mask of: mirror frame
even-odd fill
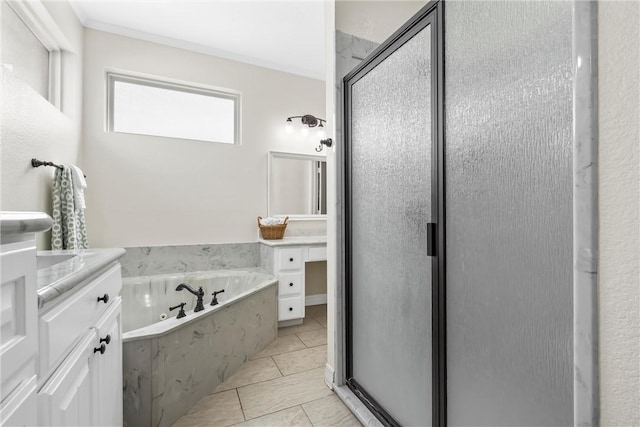
[[[326,220],[327,216],[326,214],[311,214],[307,215],[293,214],[273,214],[271,207],[271,182],[273,163],[273,158],[280,158],[293,159],[317,161],[327,161],[327,156],[303,154],[286,152],[269,151],[268,155],[267,176],[267,213],[269,217],[284,217],[288,216],[290,221],[293,220]]]

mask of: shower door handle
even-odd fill
[[[436,257],[436,223],[427,223],[427,256]]]

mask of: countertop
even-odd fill
[[[33,233],[46,231],[52,227],[52,220],[50,216],[45,213],[39,212],[19,212],[5,211],[0,213],[0,233],[4,235],[9,234]]]
[[[69,255],[73,255],[71,259],[57,263],[46,268],[41,268],[37,270],[38,276],[37,280],[38,288],[38,307],[41,308],[47,303],[77,287],[83,281],[116,261],[125,254],[125,250],[121,248],[115,248],[111,249],[89,249],[77,251],[68,250],[54,251],[38,251],[38,257]]]
[[[283,239],[275,240],[269,240],[259,239],[259,242],[262,244],[273,247],[282,246],[291,246],[314,245],[326,245],[327,241],[327,235],[321,236],[306,236],[284,237]]]

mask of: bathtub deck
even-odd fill
[[[340,400],[324,383],[324,369],[326,362],[326,305],[307,307],[307,317],[302,325],[279,329],[277,340],[247,362],[212,394],[203,398],[189,412],[175,423],[173,427],[236,426],[357,426],[361,425]]]

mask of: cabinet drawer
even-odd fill
[[[326,246],[321,246],[323,247],[313,247],[309,248],[308,257],[308,261],[322,261],[327,260],[327,250]]]
[[[283,273],[279,275],[279,296],[290,295],[302,295],[303,291],[302,280],[302,273]]]
[[[70,348],[76,341],[113,303],[120,291],[121,283],[120,265],[115,265],[99,276],[95,278],[82,289],[40,317],[40,375],[45,378],[47,374],[67,354]],[[105,295],[109,296],[108,302],[98,301],[98,297],[102,297]]]
[[[301,269],[302,265],[302,252],[301,248],[289,248],[285,249],[281,249],[279,252],[278,261],[279,270],[292,270]]]
[[[279,315],[278,318],[279,321],[302,318],[304,317],[304,305],[302,296],[292,297],[280,298],[278,302]]]

